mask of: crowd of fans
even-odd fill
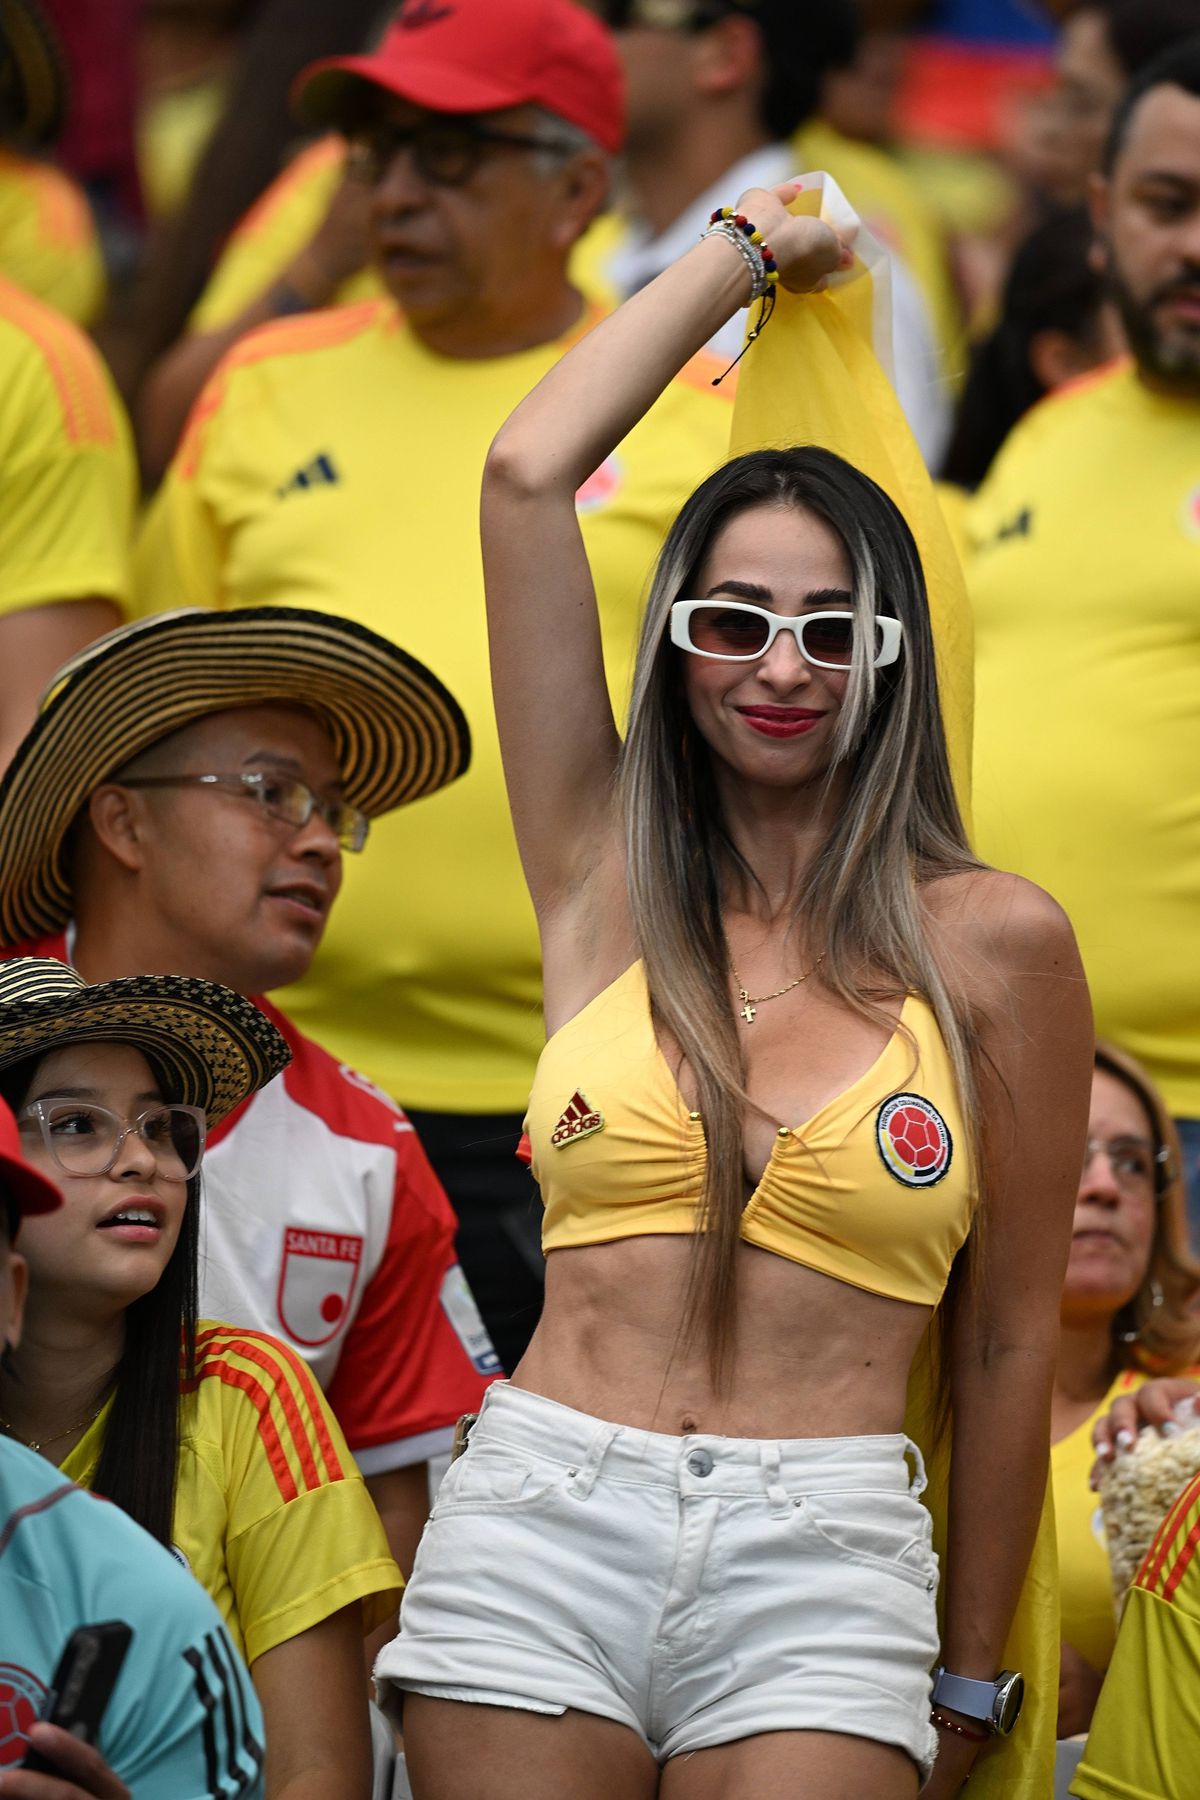
[[[951,881],[979,865],[1015,872],[1061,906],[1079,947],[1098,1033],[1081,1174],[1062,1289],[1047,1450],[1054,1519],[1022,1554],[1059,1647],[1058,1698],[1026,1699],[1057,1755],[996,1793],[1191,1800],[1200,1768],[1200,1440],[1123,1605],[1115,1603],[1097,1486],[1140,1431],[1178,1436],[1200,1388],[1200,0],[0,0],[0,1793],[22,1800],[586,1793],[571,1774],[529,1779],[527,1742],[460,1726],[462,1667],[449,1653],[460,1575],[494,1622],[520,1553],[483,1515],[519,1499],[510,1467],[494,1474],[477,1518],[460,1471],[427,1529],[461,1416],[480,1414],[476,1483],[508,1430],[529,1445],[550,1416],[626,1418],[559,1364],[587,1334],[588,1205],[564,1192],[563,1143],[605,1131],[582,1044],[552,1106],[538,1071],[638,954],[649,972],[630,1017],[652,1021],[704,1098],[663,1104],[716,1117],[701,990],[685,1006],[663,1000],[657,953],[628,952],[610,970],[611,869],[574,848],[601,840],[619,775],[612,724],[673,693],[638,648],[646,586],[692,495],[739,449],[781,450],[738,433],[746,312],[708,316],[679,271],[744,194],[815,188],[836,260],[783,285],[827,289],[873,270],[875,340],[970,603],[951,619],[975,700],[956,742],[940,599],[929,600],[949,752],[906,738]],[[632,892],[641,868],[706,905],[707,806],[691,725],[659,755],[684,811],[678,851],[659,820],[628,834]],[[984,1736],[956,1688],[857,1792],[957,1793]],[[77,1627],[122,1618],[134,1638],[90,1743],[52,1721],[54,1668]],[[862,975],[822,946],[790,985],[755,970],[757,940],[727,936],[741,1019],[795,991],[820,1022]],[[926,1101],[945,1159],[998,1156],[986,1082],[962,1112]],[[1031,1207],[1077,1171],[1052,1128],[1009,1146]],[[493,1664],[488,1708],[562,1713],[482,1633],[477,1657]],[[592,1792],[688,1793],[580,1737]],[[963,994],[991,993],[1014,925],[965,939]],[[926,1295],[817,1260],[840,1292],[923,1303],[923,1325],[947,1287],[944,1268]],[[720,1278],[698,1260],[665,1329],[664,1370]],[[921,993],[962,1097],[962,1048],[946,994]],[[571,475],[587,599],[549,499]],[[671,955],[707,955],[695,926],[645,904]],[[772,465],[781,495],[837,487],[823,465]],[[1011,986],[1013,1038],[1061,1023]],[[956,1238],[948,1293],[979,1283],[982,1250]],[[660,1750],[667,1772],[720,1739],[683,1728]],[[732,1736],[813,1728],[752,1705]],[[625,1712],[579,1689],[570,1709],[624,1732]],[[753,501],[702,488],[726,533]],[[989,1389],[961,1375],[955,1441]],[[598,1466],[585,1435],[569,1451],[588,1499]],[[773,604],[766,584],[724,584],[745,611]],[[996,1331],[1041,1327],[995,1300]],[[825,605],[847,605],[846,580],[811,583]],[[907,1031],[927,1084],[933,1038]]]

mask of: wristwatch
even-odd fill
[[[933,1672],[932,1704],[944,1706],[982,1723],[988,1731],[996,1735],[1007,1736],[1016,1724],[1024,1698],[1024,1680],[1020,1673],[1004,1670],[992,1681],[972,1679],[952,1674],[940,1664]]]

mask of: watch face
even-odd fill
[[[1009,1734],[1017,1722],[1024,1698],[1024,1681],[1019,1673],[1000,1678],[997,1685],[995,1706],[993,1713],[994,1729],[1003,1736]]]

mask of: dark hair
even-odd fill
[[[941,472],[944,479],[967,489],[978,487],[1010,430],[1046,391],[1034,369],[1030,355],[1035,336],[1045,330],[1061,330],[1088,350],[1098,349],[1097,326],[1106,291],[1103,276],[1088,264],[1095,231],[1085,208],[1057,211],[1030,232],[1015,253],[1004,289],[999,320],[990,334],[974,347],[953,431]]]
[[[1123,96],[1113,116],[1102,161],[1103,172],[1110,174],[1126,142],[1133,114],[1147,94],[1161,86],[1177,86],[1193,97],[1200,98],[1200,31],[1154,58],[1140,69]]]
[[[1190,1249],[1184,1167],[1177,1131],[1163,1099],[1143,1067],[1130,1054],[1114,1044],[1100,1040],[1095,1047],[1095,1068],[1120,1082],[1138,1101],[1150,1126],[1154,1145],[1155,1223],[1148,1265],[1137,1293],[1112,1319],[1113,1355],[1119,1367],[1140,1369],[1153,1376],[1185,1372],[1200,1356],[1200,1318],[1195,1309],[1200,1290],[1200,1261]]]
[[[1110,48],[1126,77],[1131,79],[1152,60],[1200,31],[1200,0],[1105,0],[1100,7]]]
[[[760,104],[760,122],[772,138],[787,138],[817,110],[824,74],[852,62],[860,38],[855,0],[824,0],[803,9],[803,19],[798,21],[796,0],[674,0],[673,5],[656,0],[648,6],[641,0],[592,0],[593,7],[613,30],[649,22],[669,29],[703,31],[730,16],[748,17],[759,29],[765,78]]]
[[[22,1211],[15,1196],[6,1182],[0,1181],[0,1229],[10,1246],[14,1240],[21,1221]]]
[[[180,1380],[194,1376],[198,1299],[199,1219],[200,1184],[198,1175],[187,1182],[187,1202],[178,1241],[156,1287],[127,1307],[124,1344],[117,1370],[114,1401],[92,1485],[94,1490],[122,1509],[162,1544],[170,1546],[179,1437]],[[23,1103],[42,1059],[39,1054],[0,1071],[0,1094],[16,1112]],[[165,1101],[174,1099],[163,1071],[147,1056]]]
[[[309,63],[327,56],[359,52],[385,7],[377,0],[265,0],[247,12],[244,41],[237,57],[224,109],[208,139],[181,207],[154,238],[128,325],[122,329],[119,346],[119,382],[129,399],[153,362],[178,339],[232,230],[281,170],[302,135],[291,112],[290,91],[296,76]]]

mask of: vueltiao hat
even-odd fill
[[[232,990],[206,980],[172,975],[133,976],[88,985],[74,968],[56,959],[25,957],[0,964],[0,1069],[81,1042],[112,1042],[131,1045],[144,1053],[170,1101],[201,1107],[212,1127],[282,1070],[292,1058],[284,1037],[256,1006]]]
[[[468,723],[456,700],[428,668],[393,643],[355,622],[310,609],[267,606],[229,610],[184,609],[123,626],[87,646],[56,673],[42,699],[38,715],[0,782],[0,943],[11,945],[60,927],[72,916],[71,888],[66,846],[70,828],[92,791],[135,756],[175,730],[217,711],[262,704],[297,704],[319,717],[330,731],[348,802],[373,817],[439,790],[468,769],[471,751]]]

